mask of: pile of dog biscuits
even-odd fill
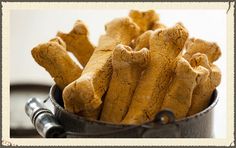
[[[33,48],[31,52],[33,57],[38,64],[46,69],[54,80],[56,84],[62,91],[64,106],[67,111],[87,118],[109,122],[115,124],[142,124],[146,122],[152,121],[157,113],[164,109],[170,109],[174,114],[176,119],[180,119],[197,113],[203,110],[209,106],[212,93],[220,83],[221,79],[221,73],[218,67],[214,63],[221,55],[220,48],[216,43],[194,38],[189,38],[189,33],[182,23],[176,23],[173,27],[168,27],[161,23],[158,15],[154,10],[150,10],[142,12],[137,10],[131,10],[128,17],[116,18],[105,25],[105,29],[106,33],[100,36],[98,45],[94,46],[90,41],[88,35],[88,29],[83,21],[77,20],[72,30],[68,33],[58,32],[56,37],[45,43],[40,44]],[[73,53],[83,67],[83,69],[73,61],[67,52]]]

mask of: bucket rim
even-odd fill
[[[146,124],[153,123],[153,121],[150,121],[139,125],[131,124],[116,124],[104,121],[97,120],[91,119],[85,117],[79,116],[75,114],[68,111],[64,108],[58,104],[54,97],[54,93],[56,89],[59,89],[57,85],[55,84],[53,85],[52,85],[49,92],[49,96],[50,100],[54,106],[55,107],[66,113],[71,115],[74,116],[80,120],[84,120],[86,122],[95,122],[99,124],[104,124],[112,126],[123,127],[134,127],[141,126]],[[219,98],[218,97],[218,93],[217,89],[215,89],[212,94],[211,99],[213,99],[213,100],[209,106],[200,112],[197,113],[186,117],[185,118],[177,119],[173,122],[176,124],[180,123],[181,122],[186,122],[192,119],[198,118],[205,115],[206,113],[210,111],[215,107],[218,102]]]

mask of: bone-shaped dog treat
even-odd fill
[[[200,39],[199,39],[192,38],[187,40],[185,45],[186,51],[186,52],[183,57],[189,61],[193,54],[200,52],[198,53],[201,53],[206,54],[210,63],[212,63],[218,59],[221,55],[221,52],[219,47],[216,43],[212,42],[205,41]]]
[[[162,105],[161,110],[166,109],[166,108],[171,110],[174,114],[176,119],[178,119],[182,118],[186,116],[191,105],[192,94],[195,87],[200,83],[205,82],[209,74],[209,71],[205,68],[201,66],[196,67],[192,68],[188,61],[187,62],[184,58],[180,58],[177,62],[177,65],[175,69],[175,75],[173,79],[165,97]]]
[[[87,114],[83,116],[88,117],[90,111],[93,115],[100,106],[102,102],[101,99],[108,87],[109,83],[112,73],[112,53],[115,47],[120,43],[125,45],[129,45],[131,41],[139,35],[139,28],[131,19],[127,17],[128,18],[121,18],[115,19],[106,25],[106,34],[100,37],[98,46],[95,50],[89,61],[85,67],[80,78],[70,84],[65,88],[63,92],[63,96],[65,107],[68,111],[76,113],[82,112],[87,112]]]
[[[129,46],[119,45],[114,49],[112,60],[113,72],[108,91],[106,95],[102,112],[101,116],[101,120],[115,123],[119,123],[124,117],[127,112],[129,106],[132,98],[133,93],[137,84],[141,73],[143,68],[147,66],[149,60],[149,56],[148,49],[144,48],[138,51],[133,51]]]
[[[65,43],[58,37],[57,37],[44,44],[40,44],[37,46],[33,48],[31,52],[34,59],[37,63],[46,69],[59,87],[62,90],[70,83],[76,79],[80,76],[82,71],[79,66],[74,63],[68,54],[65,48],[66,48]]]
[[[136,10],[131,10],[129,14],[129,18],[130,16],[134,22],[140,27],[141,33],[142,33],[148,30],[151,30],[153,25],[156,21],[159,21],[159,15],[154,12],[156,11],[152,10],[144,11],[144,12]]]
[[[181,52],[185,42],[188,37],[188,33],[186,29],[181,25],[183,24],[177,23],[174,27],[170,28],[157,30],[151,35],[150,42],[150,55],[151,59],[149,64],[143,73],[137,86],[133,96],[131,104],[127,113],[122,123],[127,124],[141,124],[148,121],[152,120],[158,111],[159,111],[166,93],[167,88],[169,87],[170,81],[173,75],[173,71],[172,64],[175,59]]]
[[[210,72],[209,76],[206,81],[205,81],[201,83],[194,89],[192,97],[192,101],[191,106],[188,112],[188,115],[192,115],[201,111],[208,107],[208,106],[210,102],[211,96],[215,88],[220,84],[221,78],[221,73],[219,69],[216,65],[209,63],[208,60],[207,56],[205,54],[197,53],[193,55],[190,61],[190,64],[194,67],[201,65],[208,69]]]
[[[143,68],[146,64],[149,58],[146,57],[150,54],[147,54],[147,49],[145,48],[149,48],[149,42],[150,36],[154,32],[150,30],[145,32],[141,35],[135,40],[134,49],[135,47],[134,51],[130,52],[131,48],[124,46],[117,46],[120,48],[116,48],[116,49],[113,54],[113,72],[112,77],[106,97],[104,104],[103,109],[101,116],[101,120],[108,121],[115,123],[119,123],[124,117],[127,111],[131,101],[134,90],[138,82],[139,77],[144,68]],[[140,64],[142,65],[138,65],[138,63]]]
[[[143,48],[148,48],[149,50],[149,41],[151,36],[153,32],[152,30],[149,30],[147,31],[142,34],[135,40],[134,47],[134,51],[137,51]]]
[[[151,28],[151,30],[154,30],[159,29],[166,28],[166,26],[158,21],[154,22],[154,23]]]
[[[88,38],[88,30],[84,23],[80,20],[77,20],[72,30],[68,33],[58,32],[57,35],[63,39],[67,46],[67,50],[73,53],[78,60],[81,64],[83,66],[85,66],[86,65],[94,50],[94,46],[91,43]]]
[[[128,51],[131,49],[125,46],[118,46],[117,51],[115,56],[113,52],[113,61],[117,61],[116,62],[113,66],[113,70],[112,79],[110,83],[109,87],[104,104],[103,111],[101,116],[101,120],[108,121],[116,123],[119,123],[124,117],[125,113],[126,113],[130,103],[133,93],[134,90],[138,82],[137,82],[141,73],[143,69],[143,67],[147,62],[149,58],[145,59],[150,54],[147,54],[147,52],[146,48],[149,48],[149,42],[150,36],[154,32],[150,30],[145,32],[141,35],[135,40],[134,49],[135,47],[134,51],[130,52]],[[141,62],[145,62],[141,65],[136,65]],[[116,90],[121,88],[121,91]],[[127,57],[129,60],[131,61],[127,61]],[[122,95],[120,96],[116,96],[117,95]],[[126,80],[124,83],[124,79]],[[143,61],[144,58],[145,60]],[[128,75],[129,77],[126,76]]]
[[[155,26],[158,28],[153,28],[155,29],[151,30],[146,31],[139,36],[139,37],[134,40],[133,41],[131,46],[133,47],[135,51],[139,50],[143,48],[149,48],[149,42],[151,34],[153,33],[153,30],[159,29],[163,28],[167,28],[163,26]]]

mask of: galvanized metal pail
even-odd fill
[[[204,110],[196,114],[179,120],[175,120],[172,112],[167,110],[162,111],[156,115],[156,119],[154,121],[140,125],[123,125],[113,124],[96,120],[92,120],[81,117],[72,113],[67,112],[63,107],[62,93],[59,88],[55,85],[53,85],[50,90],[50,99],[54,107],[54,115],[57,121],[61,124],[64,129],[66,137],[80,137],[84,138],[89,137],[108,137],[112,138],[116,137],[125,138],[152,138],[150,137],[157,138],[177,137],[180,138],[208,138],[213,137],[213,116],[214,108],[218,101],[217,90],[214,91],[211,97],[211,102],[209,106]],[[168,118],[168,123],[165,123],[161,120],[164,116]]]

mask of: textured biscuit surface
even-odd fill
[[[210,64],[207,57],[205,54],[197,53],[195,54],[194,54],[190,60],[190,62],[193,67],[199,66],[199,65],[204,67],[208,69],[210,73],[209,74],[206,81],[199,83],[199,85],[197,85],[193,92],[191,106],[188,112],[188,115],[192,115],[201,111],[205,109],[209,105],[212,93],[216,87],[220,84],[221,78],[221,73],[219,68],[215,65],[211,63]]]
[[[108,91],[106,95],[102,112],[101,116],[101,120],[116,123],[120,123],[120,122],[124,117],[127,111],[131,101],[134,90],[138,82],[141,73],[143,68],[147,66],[149,59],[148,49],[144,48],[138,51],[133,51],[129,46],[119,45],[114,48],[112,60],[113,72]]]
[[[78,113],[80,112],[85,113],[84,116],[96,119],[99,113],[96,114],[96,116],[90,116],[90,113],[94,115],[99,110],[102,103],[102,97],[108,88],[110,79],[112,74],[112,53],[115,47],[120,43],[125,45],[129,45],[131,41],[139,35],[139,27],[129,18],[119,18],[113,20],[106,25],[106,34],[100,37],[98,46],[95,50],[84,69],[80,78],[73,82],[65,88],[63,92],[63,96],[66,109],[71,112]]]
[[[74,62],[72,60],[65,49],[66,47],[65,43],[58,37],[53,39],[46,43],[40,44],[37,46],[33,48],[31,52],[34,59],[37,63],[46,69],[59,87],[62,90],[70,83],[75,80],[81,75],[82,69]]]
[[[186,116],[191,105],[192,94],[195,87],[201,82],[206,80],[209,74],[209,71],[205,68],[201,66],[195,67],[197,68],[192,68],[188,61],[187,62],[184,58],[180,58],[177,62],[177,65],[175,69],[175,75],[173,79],[165,97],[162,105],[161,110],[166,109],[170,109],[174,114],[176,119],[181,119],[179,118],[187,117]]]
[[[141,33],[146,32],[144,31],[151,30],[152,28],[152,27],[156,21],[159,21],[159,15],[155,13],[155,11],[154,10],[142,11],[144,12],[136,10],[131,10],[129,14],[129,17],[133,18],[132,19],[140,28]]]
[[[170,28],[157,30],[151,35],[149,43],[150,49],[150,62],[149,64],[143,73],[137,86],[133,96],[131,104],[127,113],[122,123],[127,124],[141,124],[148,121],[152,120],[156,114],[160,109],[168,87],[172,78],[173,74],[173,70],[172,65],[175,59],[181,52],[186,40],[188,37],[188,31],[184,28],[182,24],[178,23],[173,27]]]
[[[200,39],[191,38],[189,39],[188,39],[185,45],[186,51],[186,52],[183,57],[189,61],[194,54],[199,52],[205,54],[208,58],[209,62],[212,63],[218,59],[221,55],[221,51],[219,47],[216,43],[212,42],[210,42]]]
[[[66,44],[67,48],[67,50],[73,53],[83,67],[84,66],[86,65],[94,50],[94,47],[88,38],[88,30],[86,26],[81,20],[77,20],[72,30],[68,33],[58,32],[57,35],[58,36],[62,38]]]

